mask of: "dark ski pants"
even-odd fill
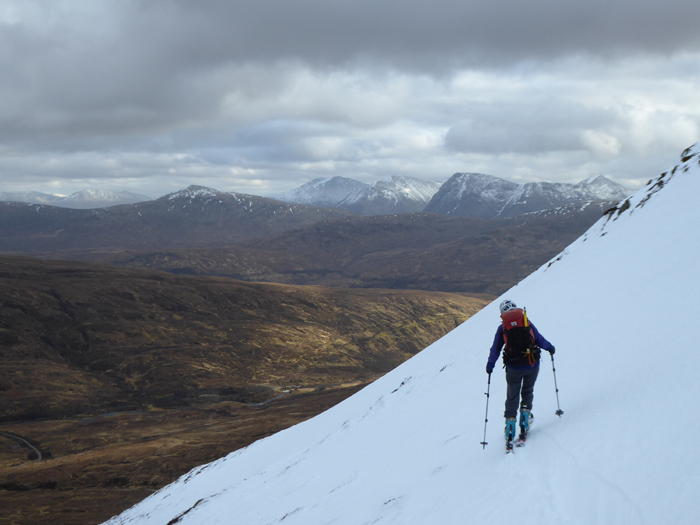
[[[507,393],[507,398],[505,404],[505,418],[516,418],[519,406],[532,409],[532,405],[534,396],[534,388],[539,370],[539,366],[522,370],[515,370],[510,368],[506,368]],[[522,398],[522,403],[519,399]]]

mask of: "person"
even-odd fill
[[[505,432],[507,448],[512,448],[512,443],[515,437],[517,411],[520,406],[520,439],[525,440],[531,422],[535,383],[538,375],[540,362],[540,348],[555,354],[555,347],[541,335],[535,326],[527,318],[526,312],[510,300],[504,300],[499,306],[502,322],[497,329],[486,367],[486,372],[491,375],[502,349],[505,347],[503,360],[506,371],[507,393],[504,416],[506,420]],[[512,327],[523,327],[519,332]]]

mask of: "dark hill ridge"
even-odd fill
[[[96,250],[130,250],[222,246],[309,225],[323,220],[356,216],[357,214],[344,210],[289,204],[260,197],[238,194],[225,193],[197,186],[192,186],[184,190],[170,194],[153,201],[91,210],[79,210],[24,203],[0,203],[0,244],[3,252],[55,254],[62,252]]]
[[[277,236],[259,239],[224,249],[168,251],[128,254],[106,259],[109,263],[127,266],[160,269],[179,274],[223,275],[245,280],[334,286],[395,288],[500,294],[557,254],[602,216],[607,206],[599,204],[580,209],[578,205],[526,215],[510,219],[490,220],[422,214],[368,217],[322,222]]]
[[[0,418],[52,417],[147,406],[180,406],[219,399],[246,401],[263,401],[285,386],[315,387],[371,379],[390,370],[455,327],[486,304],[486,298],[412,291],[344,290],[244,282],[212,277],[179,277],[162,272],[108,267],[83,263],[37,260],[24,257],[4,256],[0,258]]]

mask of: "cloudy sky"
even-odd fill
[[[683,149],[700,140],[700,3],[696,0],[163,0],[0,0],[0,191],[37,191],[68,194],[86,188],[134,191],[156,197],[191,184],[260,195],[289,190],[315,178],[339,175],[371,182],[394,174],[443,181],[456,172],[482,172],[518,182],[543,181],[577,182],[600,173],[634,189],[673,163]]]

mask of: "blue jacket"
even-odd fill
[[[498,326],[487,364],[487,372],[491,372],[495,366],[505,342],[503,335],[503,327],[502,324]],[[540,348],[551,352],[555,347],[540,334],[534,324],[530,322],[530,327],[532,328],[537,346]],[[528,365],[521,367],[509,367],[515,370],[520,370],[537,367],[539,366],[539,360],[537,360],[533,366]]]

